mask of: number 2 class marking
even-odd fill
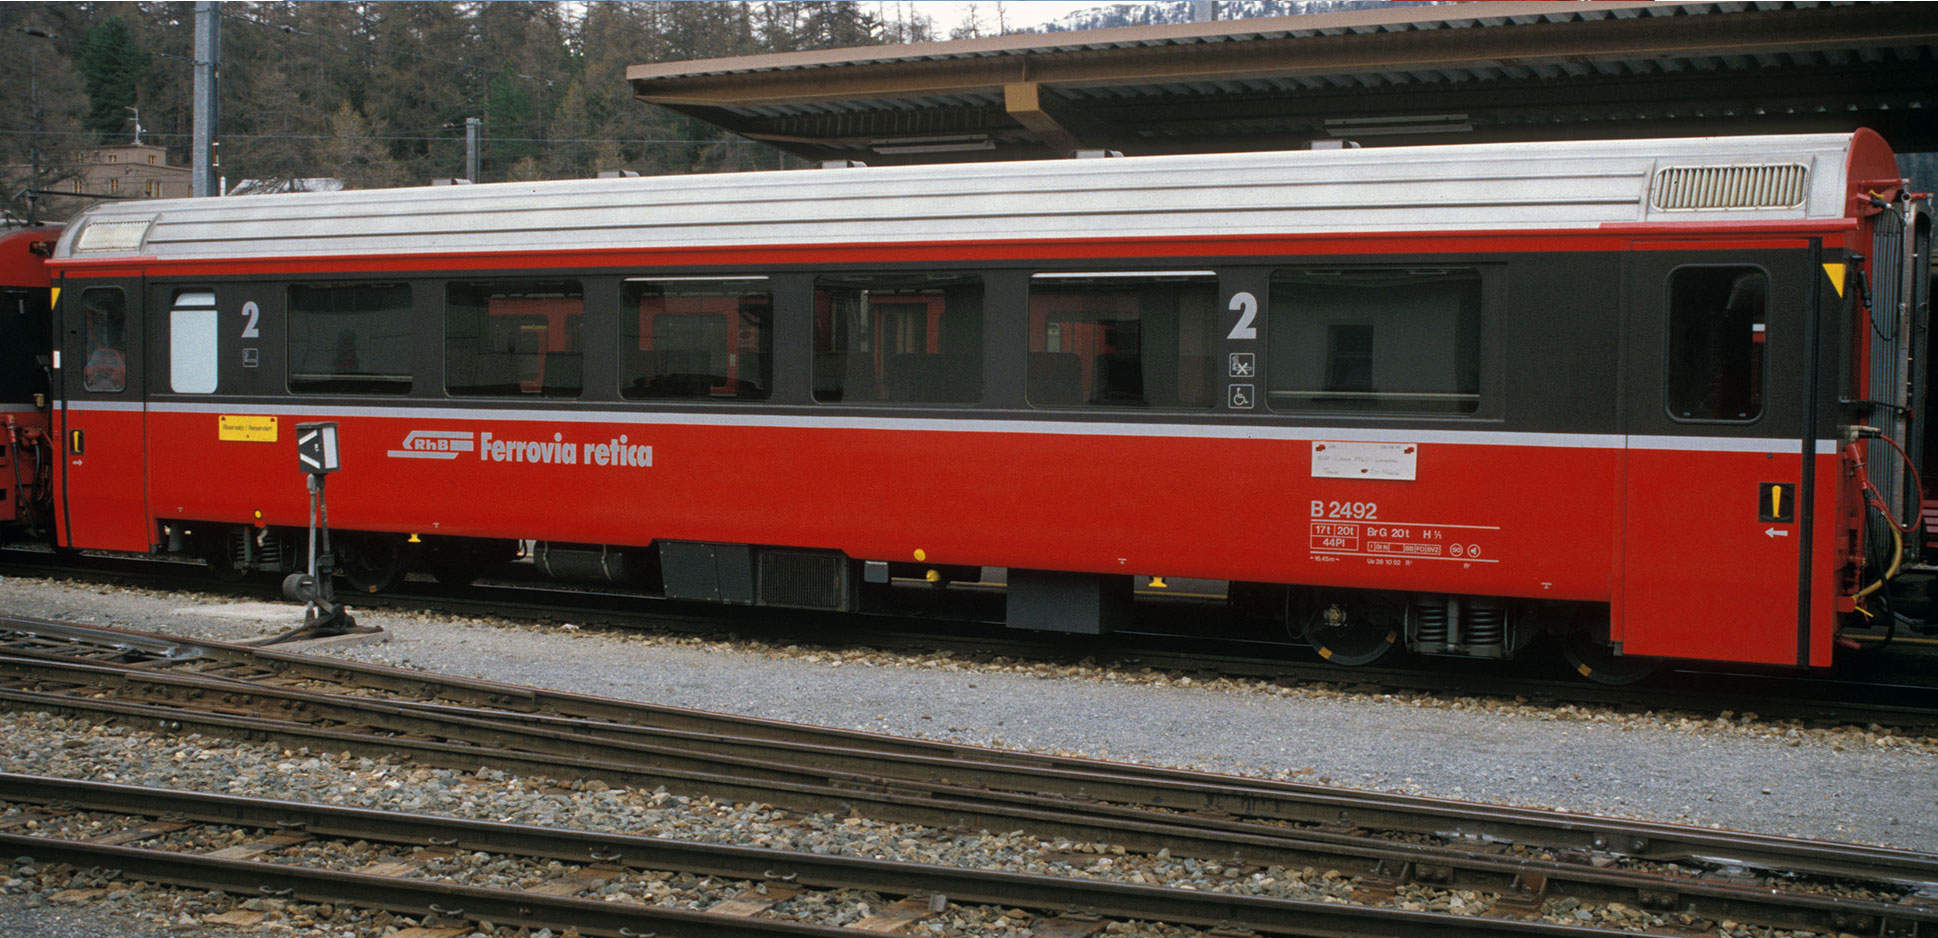
[[[1232,296],[1227,309],[1240,313],[1238,320],[1228,335],[1228,340],[1256,340],[1258,336],[1255,322],[1258,306],[1257,298],[1251,292],[1238,292]]]
[[[259,318],[260,314],[258,305],[253,301],[245,303],[240,311],[245,320],[241,334],[241,338],[249,339],[254,338],[259,338]]]

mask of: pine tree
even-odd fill
[[[543,149],[543,128],[537,107],[524,79],[507,62],[491,80],[484,104],[486,155],[486,178],[498,178],[515,164],[533,157]]]
[[[0,98],[0,127],[16,131],[0,135],[0,187],[4,193],[6,214],[15,219],[59,220],[81,205],[46,194],[63,189],[80,174],[80,154],[86,139],[81,131],[86,106],[80,81],[65,54],[68,47],[58,4],[7,4],[0,13],[0,84],[14,92]],[[29,27],[40,35],[22,32]]]
[[[419,1],[373,4],[373,67],[366,78],[365,115],[393,139],[392,153],[413,185],[437,178],[462,176],[465,154],[465,118],[481,115],[492,70],[481,66],[474,20],[457,4]]]
[[[568,26],[557,5],[526,3],[485,3],[476,8],[478,44],[483,61],[497,63],[484,97],[486,179],[506,178],[516,165],[531,158],[536,166],[549,144],[545,139],[547,126],[574,74]]]
[[[320,148],[321,163],[326,173],[341,180],[347,188],[356,189],[393,187],[405,184],[401,167],[391,158],[384,142],[375,138],[365,117],[346,99],[329,118],[329,135]]]
[[[326,118],[310,105],[280,67],[257,72],[255,93],[248,112],[248,133],[231,133],[224,147],[225,172],[232,186],[244,179],[253,180],[258,192],[300,191],[299,180],[324,175],[318,156],[318,143]]]
[[[137,104],[137,92],[148,67],[148,54],[136,44],[132,31],[126,21],[119,17],[113,17],[88,31],[81,45],[78,67],[89,104],[84,126],[106,141],[119,139],[131,125],[131,108]]]
[[[881,24],[877,18],[866,11],[858,0],[805,0],[797,4],[803,13],[798,34],[797,48],[806,49],[838,48],[871,45],[881,43]]]

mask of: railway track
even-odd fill
[[[242,894],[263,894],[303,901],[350,903],[414,915],[538,927],[565,927],[596,935],[820,936],[892,931],[964,903],[1037,910],[1039,935],[1088,936],[1116,921],[1156,922],[1290,935],[1387,936],[1523,935],[1580,938],[1607,934],[1589,928],[1067,879],[668,840],[0,774],[0,845],[38,858],[86,866],[112,866],[128,877]],[[699,912],[610,899],[636,879],[639,870],[721,879],[712,891],[726,895]],[[811,890],[863,892],[882,904],[876,913],[843,929],[760,914],[787,915],[786,904]],[[530,872],[518,878],[544,880],[521,889],[487,888],[454,881],[452,865],[487,863],[492,856],[530,861]],[[350,870],[358,842],[394,847]],[[141,846],[166,839],[167,847]]]
[[[1462,889],[1488,894],[1491,934],[1560,934],[1509,929],[1529,924],[1554,902],[1622,903],[1683,929],[1724,920],[1852,934],[1913,935],[1938,931],[1938,909],[1924,903],[1938,886],[1938,857],[1916,853],[1122,765],[830,730],[406,671],[229,644],[18,620],[0,620],[0,705],[75,713],[155,727],[411,759],[420,764],[584,778],[779,805],[797,811],[848,813],[933,827],[1006,830],[1261,866],[1336,868],[1354,877],[1356,900],[1376,910],[1404,889]],[[1402,934],[1383,925],[1368,932],[1288,931],[1281,921],[1232,915],[1217,921],[1264,933]],[[988,895],[953,885],[932,889],[953,896]]]
[[[1827,675],[1707,669],[1669,672],[1642,686],[1606,687],[1562,676],[1559,661],[1519,662],[1416,661],[1414,667],[1342,668],[1314,659],[1302,644],[1203,634],[1204,605],[1178,601],[1159,606],[1155,619],[1164,620],[1168,611],[1190,619],[1195,634],[1114,634],[1101,641],[1069,636],[1039,637],[947,618],[873,616],[859,617],[648,600],[638,595],[503,581],[458,591],[413,583],[384,594],[351,598],[352,605],[483,617],[555,621],[716,637],[726,634],[787,644],[810,643],[826,647],[860,647],[915,654],[939,652],[1027,660],[1087,659],[1113,667],[1259,679],[1287,684],[1319,684],[1378,693],[1397,692],[1524,699],[1544,703],[1683,711],[1704,715],[1753,712],[1766,719],[1801,721],[1810,725],[1876,725],[1914,730],[1938,730],[1938,682],[1931,681],[1928,668],[1861,662],[1850,672]],[[0,550],[0,574],[61,576],[170,589],[226,589],[266,599],[281,598],[274,586],[251,583],[212,584],[201,564],[93,557],[78,562],[43,552]]]

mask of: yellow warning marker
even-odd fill
[[[421,537],[416,533],[411,533],[408,538],[408,543],[416,544],[421,543]]]
[[[56,286],[51,288],[50,297],[50,309],[57,309],[59,304],[59,299],[62,291],[62,287]]]
[[[1822,265],[1834,288],[1840,298],[1844,296],[1848,265],[1841,263],[1826,263]]]
[[[1149,588],[1160,589],[1168,588],[1168,585],[1162,576],[1151,576],[1147,585]]]
[[[913,558],[918,562],[926,561],[927,557],[926,551],[918,548],[913,553]]]

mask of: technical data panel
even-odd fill
[[[1368,558],[1438,560],[1493,564],[1499,562],[1490,543],[1501,529],[1497,526],[1395,522],[1354,522],[1316,520],[1311,523],[1311,551],[1314,555]],[[1320,510],[1321,503],[1315,502],[1315,511]]]
[[[1314,559],[1326,562],[1348,557],[1406,567],[1411,560],[1498,564],[1494,542],[1499,526],[1458,523],[1435,515],[1454,513],[1453,505],[1426,509],[1414,504],[1402,508],[1389,498],[1383,515],[1378,488],[1367,488],[1368,499],[1313,499],[1310,503],[1310,551]],[[1311,445],[1311,478],[1414,483],[1420,480],[1420,445],[1408,442],[1314,441]]]
[[[1288,549],[1296,552],[1295,581],[1361,588],[1601,602],[1609,601],[1615,512],[1609,503],[1619,497],[1620,441],[1595,437],[1549,438],[1440,432],[1435,439],[1305,442],[1309,461]],[[1548,480],[1536,491],[1522,485],[1528,479]]]

